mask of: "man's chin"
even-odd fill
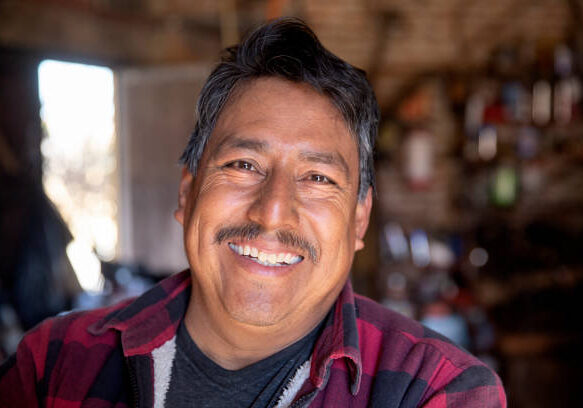
[[[248,326],[259,327],[271,327],[275,326],[283,320],[284,320],[285,316],[279,316],[278,314],[271,312],[258,312],[254,310],[247,310],[245,311],[240,310],[231,313],[232,318],[240,323]]]
[[[267,301],[263,297],[260,301],[256,298],[249,301],[237,304],[225,305],[231,317],[236,321],[242,324],[255,327],[269,327],[278,325],[282,322],[290,315],[294,308],[285,306],[281,304],[281,299],[278,299],[278,303]]]

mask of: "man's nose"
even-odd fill
[[[290,177],[282,172],[274,171],[265,179],[257,192],[257,196],[254,201],[249,210],[249,215],[250,220],[262,225],[267,231],[285,228],[293,228],[297,226],[298,218],[295,195],[295,184]]]

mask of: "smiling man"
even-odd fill
[[[71,314],[45,322],[26,336],[17,353],[0,370],[0,406],[103,407],[380,407],[505,407],[505,396],[498,377],[481,362],[430,330],[365,298],[353,294],[348,278],[355,251],[361,249],[371,210],[374,176],[372,156],[379,115],[376,100],[364,74],[324,49],[310,29],[298,20],[284,19],[261,26],[236,47],[231,48],[209,78],[199,97],[196,128],[181,159],[184,164],[175,216],[184,229],[184,242],[190,270],[170,277],[139,298],[104,310]]]
[[[358,146],[339,111],[328,98],[307,85],[275,77],[265,77],[238,84],[221,114],[196,169],[196,177],[186,170],[181,181],[179,207],[175,216],[184,225],[186,250],[193,275],[193,292],[185,320],[188,331],[197,345],[223,367],[237,369],[271,355],[302,338],[323,320],[346,282],[355,250],[362,247],[371,206],[371,189],[368,185],[362,199],[358,200],[359,178]]]

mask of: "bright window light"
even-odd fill
[[[118,243],[118,225],[117,221],[118,203],[116,144],[114,120],[114,84],[112,71],[108,68],[49,60],[45,60],[39,66],[39,88],[44,136],[41,146],[44,164],[43,171],[43,183],[46,193],[59,210],[75,238],[67,252],[80,283],[84,289],[92,291],[100,290],[102,283],[98,259],[109,261],[115,259]]]

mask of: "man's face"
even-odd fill
[[[224,108],[206,147],[195,178],[184,170],[180,188],[179,208],[175,215],[184,228],[186,252],[193,276],[194,295],[199,297],[206,310],[244,324],[259,326],[279,325],[283,327],[325,315],[346,281],[355,251],[363,246],[362,239],[368,223],[371,201],[370,190],[365,200],[358,202],[359,162],[356,144],[340,114],[330,101],[305,84],[298,84],[275,78],[261,78],[243,86]]]

